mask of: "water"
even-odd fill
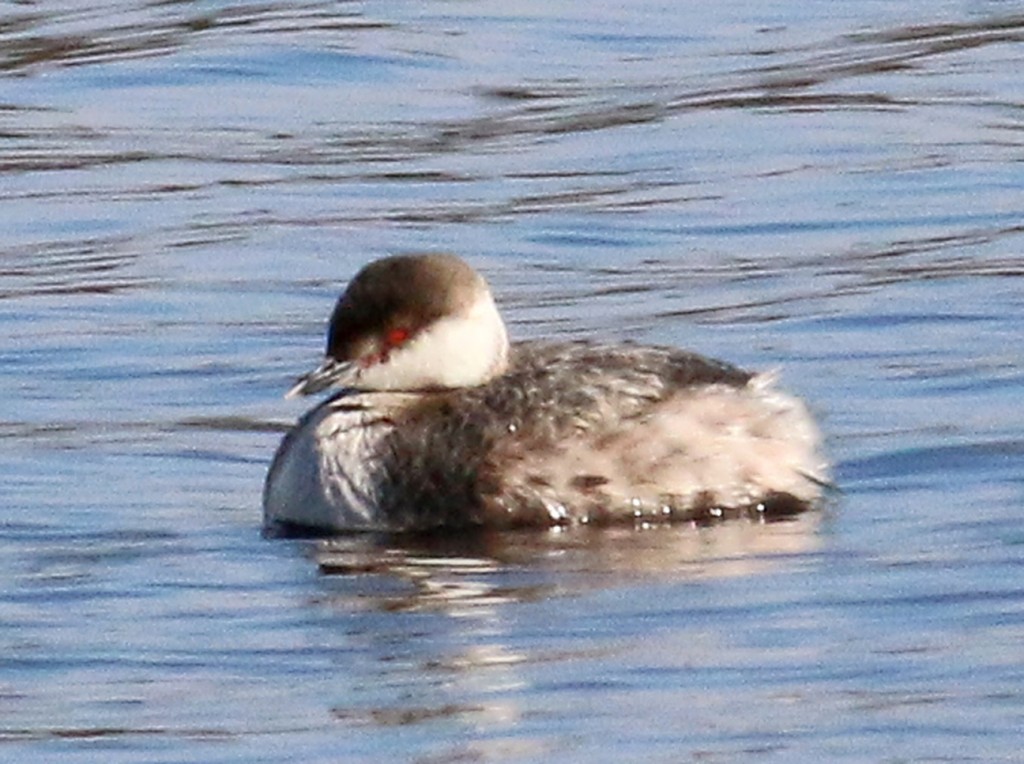
[[[206,762],[315,761],[1018,761],[1024,715],[1024,538],[1023,287],[1024,153],[1024,14],[1015,2],[535,3],[109,2],[9,4],[0,9],[0,538],[0,761]],[[489,276],[516,337],[593,335],[683,345],[755,368],[782,367],[786,383],[822,415],[841,491],[827,511],[787,522],[632,532],[529,534],[398,544],[381,538],[271,542],[260,537],[260,484],[279,436],[303,406],[279,396],[318,356],[325,317],[342,283],[369,258],[412,249],[458,250]]]

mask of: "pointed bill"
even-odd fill
[[[355,379],[357,368],[353,362],[341,362],[335,359],[328,357],[313,371],[298,379],[295,385],[286,392],[284,397],[288,399],[318,393],[330,387],[344,387],[350,385]]]

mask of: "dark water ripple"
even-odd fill
[[[0,20],[0,32],[6,40],[0,60],[0,69],[29,76],[41,68],[96,65],[116,61],[164,56],[180,51],[204,37],[272,34],[276,37],[297,33],[327,32],[380,26],[359,23],[357,12],[345,13],[346,3],[248,3],[238,7],[196,9],[177,2],[132,3],[118,2],[85,8],[49,8],[38,11],[12,11]]]

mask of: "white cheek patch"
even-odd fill
[[[378,362],[358,371],[356,386],[366,390],[416,390],[475,386],[486,382],[504,370],[508,351],[508,341],[504,326],[491,297],[478,300],[466,313],[442,318],[419,333],[402,346],[392,350]]]

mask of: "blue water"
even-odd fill
[[[5,4],[0,11],[0,761],[84,762],[1023,761],[1024,695],[1024,350],[1024,14],[1015,2],[835,3],[236,2],[108,3]],[[786,522],[390,542],[372,537],[290,542],[260,537],[260,488],[273,448],[304,405],[280,396],[320,355],[324,321],[338,292],[359,265],[389,252],[457,250],[489,277],[514,336],[596,336],[684,346],[754,368],[780,368],[787,387],[809,400],[827,432],[839,490],[827,510]]]

